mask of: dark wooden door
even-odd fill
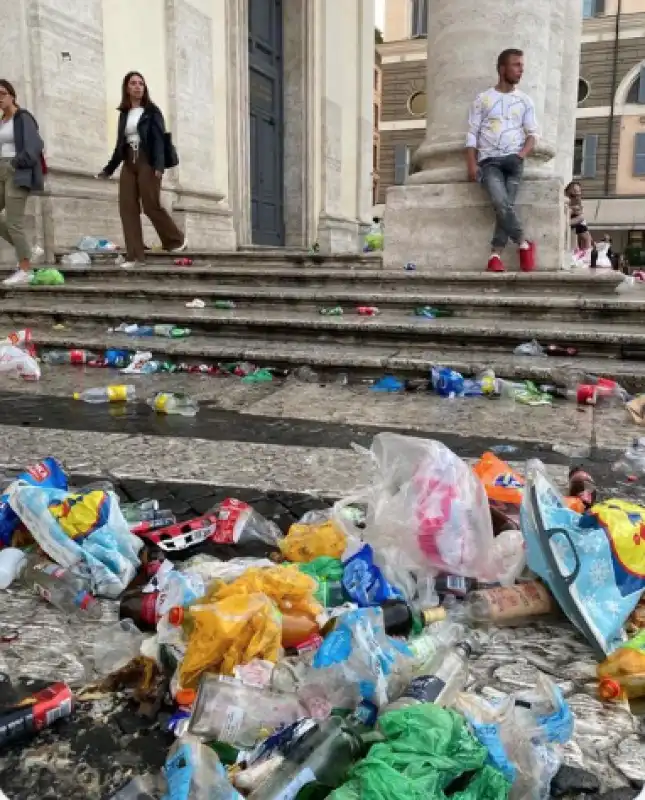
[[[279,246],[284,244],[283,198],[284,191],[283,142],[283,45],[282,0],[249,0],[249,72],[250,106],[250,157],[252,237],[255,244]]]

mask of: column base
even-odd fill
[[[384,267],[399,268],[409,262],[415,263],[418,270],[444,272],[481,270],[486,268],[495,221],[488,197],[479,185],[463,183],[394,186],[388,189],[384,219],[385,235]],[[523,182],[516,206],[525,225],[526,237],[536,242],[538,270],[558,270],[564,268],[565,222],[562,179],[554,178]],[[507,267],[512,270],[519,269],[517,248],[510,242],[503,257]]]
[[[360,224],[358,220],[321,214],[319,218],[318,233],[318,243],[320,247],[320,252],[324,254],[339,253],[357,253],[361,248]]]
[[[232,213],[223,200],[203,195],[193,195],[186,192],[178,194],[172,208],[173,217],[188,239],[189,249],[228,252],[235,251],[237,247],[237,240]]]

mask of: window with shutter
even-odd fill
[[[599,136],[596,134],[589,134],[584,137],[582,156],[582,168],[581,177],[586,178],[595,178],[597,173],[597,156]]]
[[[428,0],[410,0],[411,6],[411,38],[427,36],[428,6]]]
[[[409,174],[410,154],[410,149],[408,145],[404,144],[397,144],[395,147],[395,172],[394,181],[395,185],[404,185]]]
[[[634,165],[633,172],[634,176],[645,176],[645,133],[636,133],[634,139]]]

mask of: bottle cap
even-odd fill
[[[175,701],[178,706],[186,706],[184,707],[192,706],[195,700],[196,696],[196,691],[193,689],[187,688],[185,689],[181,689],[176,693],[175,697]]]
[[[422,609],[421,614],[423,621],[426,626],[436,622],[444,621],[447,617],[446,609],[442,606],[438,606],[438,607]]]
[[[619,698],[621,694],[621,687],[617,680],[610,678],[604,678],[599,681],[598,690],[599,697],[603,700],[613,700]]]
[[[168,614],[168,620],[171,625],[176,626],[180,626],[184,620],[185,614],[183,607],[176,606],[171,608]]]
[[[73,399],[78,400],[80,399],[80,393],[76,392],[74,393],[73,394]]]
[[[467,657],[472,656],[473,648],[470,642],[463,640],[456,645],[456,647],[462,650]]]

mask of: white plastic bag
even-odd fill
[[[491,581],[499,578],[500,570],[488,503],[484,487],[467,464],[440,442],[390,433],[380,433],[374,438],[370,453],[376,465],[377,474],[371,485],[355,496],[339,501],[334,508],[334,518],[350,538],[360,538],[372,545],[382,558],[398,569],[438,571]],[[341,511],[345,506],[363,502],[367,507],[365,530],[355,528]],[[508,556],[501,568],[504,575],[508,570]],[[505,552],[508,542],[504,541],[503,548]]]
[[[61,263],[67,266],[82,266],[91,264],[91,259],[87,252],[73,252],[63,256]]]
[[[12,373],[23,378],[25,380],[36,381],[40,379],[41,374],[40,367],[37,361],[24,350],[19,347],[11,345],[0,345],[0,373]]]

